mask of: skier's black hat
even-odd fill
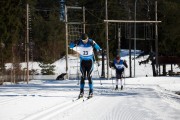
[[[82,41],[83,40],[86,40],[88,37],[89,36],[85,33],[84,32],[81,36]]]

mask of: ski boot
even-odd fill
[[[115,90],[118,90],[118,85],[116,85]]]
[[[78,99],[83,98],[84,94],[82,93],[80,93],[78,97]]]
[[[80,91],[79,97],[78,95],[78,99],[82,98],[84,95],[84,90],[82,88]]]
[[[123,90],[123,85],[121,85],[121,90]]]
[[[91,89],[90,88],[89,93],[88,99],[93,97],[93,90]]]

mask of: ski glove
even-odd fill
[[[69,45],[70,48],[73,48],[78,44],[79,40],[74,40],[76,41],[71,41]]]
[[[74,42],[70,42],[69,46],[70,48],[74,48],[75,46]]]

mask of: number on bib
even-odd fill
[[[83,51],[83,55],[88,55],[88,51]]]

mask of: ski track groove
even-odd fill
[[[127,107],[123,105],[122,107],[121,105],[122,103],[115,101],[118,102],[115,104],[117,105],[113,107],[110,113],[107,113],[107,116],[103,119],[106,120],[120,120],[118,119],[127,120],[138,120],[143,118],[141,114],[137,114],[136,111],[134,111],[130,109],[130,112],[127,113]],[[111,90],[112,93],[109,94],[120,94],[120,96],[122,95],[126,95],[122,92],[126,92],[126,90],[129,90],[128,89],[124,90]],[[130,113],[131,113],[131,115],[127,115]],[[117,107],[118,106],[120,107]]]
[[[68,101],[63,103],[47,109],[38,113],[33,114],[28,117],[23,119],[24,120],[48,120],[53,117],[67,110],[69,110],[69,109],[74,107],[78,105],[88,101],[89,100],[83,101],[83,99],[81,99],[73,102],[72,100],[68,100]]]
[[[84,101],[82,99],[77,101],[80,101],[80,105],[79,103],[78,105],[73,107],[70,109],[65,110],[59,114],[55,116],[54,116],[49,120],[78,120],[81,118],[77,118],[80,116],[72,116],[80,113],[82,113],[84,116],[84,118],[82,119],[87,120],[96,120],[99,115],[100,114],[94,114],[94,112],[90,112],[92,111],[86,108],[88,108],[93,104],[95,103],[93,102],[97,102],[99,99],[103,98],[99,96],[92,96],[94,97]],[[85,115],[88,113],[88,116]]]
[[[175,94],[175,93],[170,92],[162,89],[158,86],[155,90],[156,90],[157,94],[165,101],[168,103],[172,104],[173,103],[175,108],[179,108],[180,110],[180,96]]]
[[[0,100],[0,105],[7,104],[13,102],[17,102],[21,101],[21,100],[26,98],[27,97],[32,96],[30,97],[41,96],[48,94],[46,93],[40,95],[36,94],[27,94],[17,95],[13,95],[16,97],[12,98],[6,98],[2,100]]]
[[[11,98],[3,100],[0,101],[0,105],[7,104],[11,102],[18,101],[19,101],[25,97],[23,96],[15,98]]]

